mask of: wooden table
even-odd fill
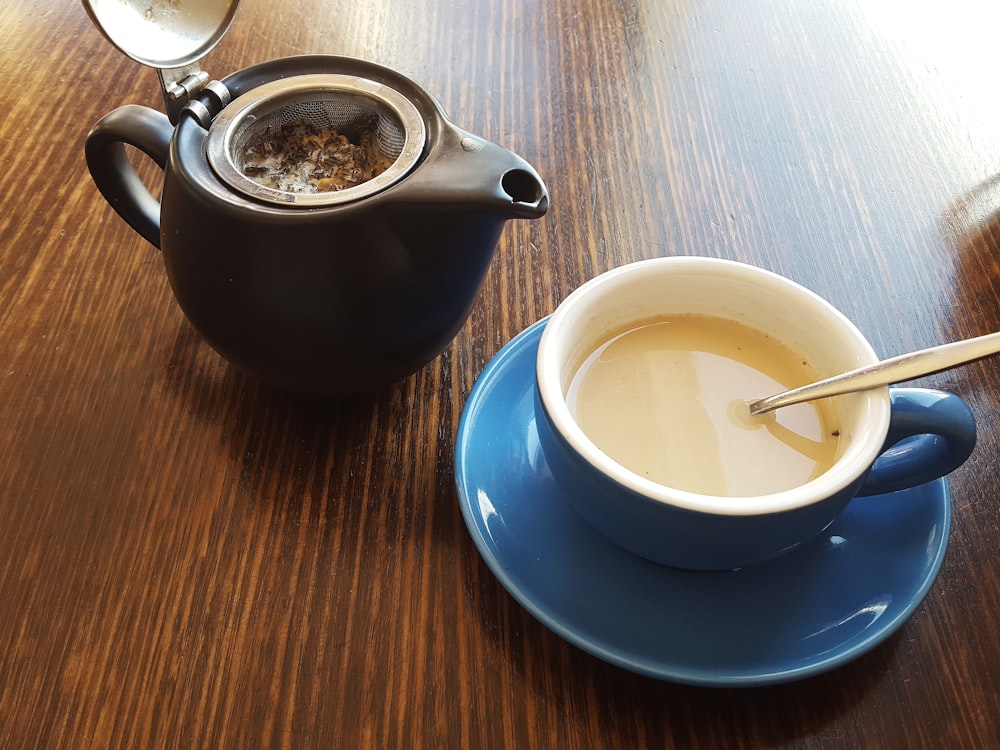
[[[477,377],[502,346],[594,274],[632,260],[681,253],[746,260],[786,275],[820,292],[856,321],[883,356],[1000,329],[1000,105],[993,2],[875,3],[858,0],[620,0],[323,1],[244,0],[232,29],[203,66],[217,78],[256,62],[303,53],[351,54],[396,68],[436,95],[457,124],[524,155],[546,179],[553,201],[545,219],[508,224],[471,317],[447,351],[413,377],[368,397],[339,402],[289,394],[260,385],[232,368],[199,339],[174,302],[159,255],[117,217],[96,191],[83,161],[83,139],[99,116],[126,102],[162,107],[156,77],[109,46],[76,3],[24,0],[0,8],[0,742],[4,748],[205,747],[689,748],[1000,747],[1000,436],[1000,361],[984,362],[923,381],[962,394],[976,415],[982,437],[972,458],[950,477],[953,517],[948,554],[930,594],[888,641],[844,667],[800,682],[753,689],[688,687],[644,677],[599,660],[550,632],[510,596],[484,564],[462,520],[452,463],[458,419]]]

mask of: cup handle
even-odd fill
[[[173,127],[166,116],[156,110],[137,105],[125,105],[109,113],[99,121],[87,136],[85,150],[87,166],[96,185],[107,201],[126,222],[155,247],[160,248],[160,204],[140,179],[125,150],[126,144],[139,149],[155,161],[161,169],[165,169]]]
[[[874,463],[857,496],[868,496],[888,493],[932,481],[949,473],[962,464],[972,454],[976,441],[976,429],[973,416],[967,404],[957,395],[937,390],[914,388],[890,388],[891,414],[889,430],[881,453]]]

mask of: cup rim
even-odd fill
[[[627,489],[653,502],[709,514],[739,516],[777,513],[816,504],[841,492],[861,477],[880,454],[888,431],[890,410],[889,389],[884,387],[847,396],[858,400],[866,421],[852,442],[851,449],[823,474],[801,485],[772,494],[751,496],[730,496],[708,495],[673,488],[657,483],[626,468],[608,456],[587,436],[574,419],[567,404],[560,376],[559,338],[568,326],[586,316],[593,302],[637,278],[663,272],[693,274],[709,271],[713,274],[753,280],[774,292],[790,295],[841,329],[854,348],[861,364],[876,363],[878,356],[860,330],[842,313],[826,300],[797,282],[760,267],[732,260],[699,256],[670,256],[637,261],[610,270],[590,279],[568,295],[549,318],[541,337],[536,358],[536,381],[542,405],[553,427],[584,460],[606,477]]]

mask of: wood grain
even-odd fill
[[[985,361],[925,381],[963,394],[976,414],[982,437],[973,458],[951,477],[954,511],[951,545],[941,575],[917,612],[888,642],[842,669],[796,684],[749,690],[696,689],[650,680],[603,663],[559,639],[510,598],[479,557],[460,516],[453,478],[454,435],[465,399],[481,370],[502,345],[586,279],[627,261],[672,254],[712,255],[759,263],[817,290],[855,320],[884,356],[1000,329],[1000,104],[995,97],[997,9],[986,3],[867,3],[860,0],[704,0],[463,0],[243,2],[230,33],[204,63],[215,77],[275,57],[316,52],[358,56],[396,68],[435,94],[458,124],[519,152],[545,176],[553,198],[545,219],[508,225],[471,318],[443,355],[405,382],[351,402],[328,402],[272,390],[233,370],[198,338],[174,303],[159,255],[121,222],[93,187],[83,161],[83,138],[100,115],[125,102],[161,107],[156,77],[107,45],[78,4],[23,0],[0,8],[0,703],[0,746],[7,748],[183,747],[863,748],[1000,746],[1000,598],[999,362]]]

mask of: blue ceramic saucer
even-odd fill
[[[679,683],[718,686],[756,686],[791,681],[833,669],[869,651],[896,631],[924,598],[936,576],[945,553],[950,523],[950,495],[945,479],[896,493],[856,500],[820,538],[776,560],[737,571],[721,573],[686,572],[651,563],[622,550],[601,536],[572,510],[553,481],[538,445],[533,404],[533,376],[536,350],[545,320],[520,333],[492,359],[470,394],[457,432],[456,479],[463,516],[482,557],[508,592],[537,619],[572,644],[604,660],[637,673]]]

